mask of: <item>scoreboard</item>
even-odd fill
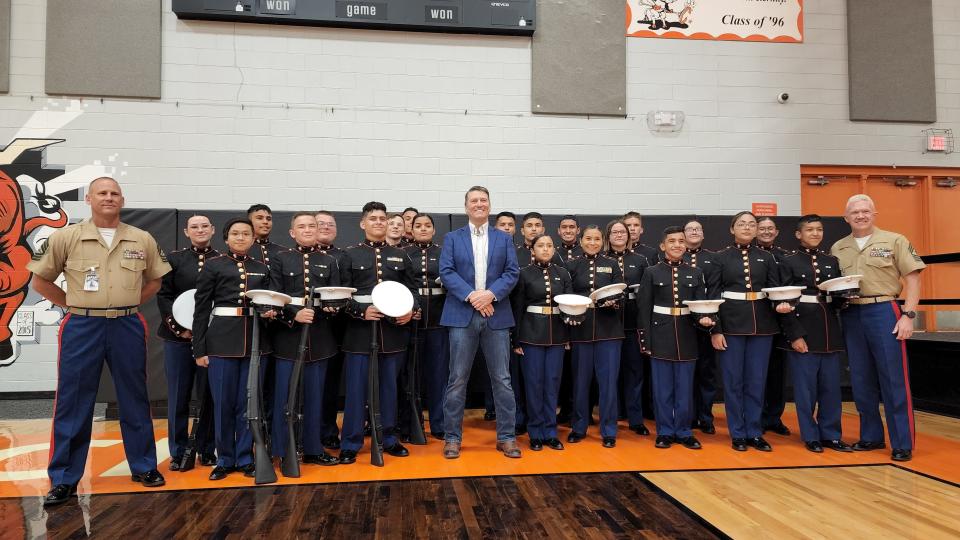
[[[536,0],[172,0],[173,12],[181,19],[213,20],[256,23],[427,31],[436,32],[523,35],[532,35],[535,29],[536,13]]]

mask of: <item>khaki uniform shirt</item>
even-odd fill
[[[843,275],[863,275],[860,284],[860,293],[864,296],[888,296],[897,297],[902,289],[901,277],[915,271],[925,269],[925,265],[908,240],[903,235],[875,228],[867,244],[860,250],[853,236],[849,235],[836,242],[831,249],[831,254],[838,258]]]
[[[123,223],[118,224],[110,249],[104,242],[96,226],[89,219],[54,232],[49,238],[46,246],[28,265],[28,270],[52,283],[62,272],[66,280],[66,300],[69,307],[100,309],[139,306],[142,283],[162,277],[172,269],[154,239],[148,232]],[[97,291],[83,290],[88,273],[96,273]]]

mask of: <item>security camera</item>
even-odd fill
[[[781,92],[783,93],[779,93],[777,97],[777,101],[782,104],[786,103],[789,99],[789,94],[785,92]]]

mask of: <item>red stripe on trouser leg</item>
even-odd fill
[[[901,362],[906,394],[908,421],[911,437],[911,441],[916,449],[916,438],[914,414],[912,403],[912,396],[909,379],[909,372],[906,348],[906,340],[900,340],[901,356]],[[902,314],[899,304],[895,301],[891,302],[897,322],[901,318]]]
[[[55,390],[55,396],[53,408],[53,413],[51,421],[51,430],[48,457],[48,462],[52,460],[55,447],[55,425],[58,397],[59,392]],[[62,336],[64,328],[71,315],[70,313],[67,313],[61,321],[58,333],[58,349],[57,372],[57,385],[59,389],[60,367],[60,363],[62,347]]]

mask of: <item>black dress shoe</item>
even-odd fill
[[[338,462],[344,465],[351,464],[355,463],[357,455],[357,451],[351,450],[343,450],[339,453]]]
[[[859,440],[851,446],[854,451],[869,451],[887,448],[884,442],[874,442]]]
[[[817,453],[823,453],[824,449],[820,441],[806,441],[805,444],[806,449],[812,452]]]
[[[679,443],[686,448],[694,450],[698,450],[702,448],[701,442],[691,435],[692,436],[685,437],[678,439]]]
[[[783,436],[789,436],[791,433],[790,429],[781,422],[781,423],[774,425],[764,427],[763,430],[765,432],[770,431],[776,434]]]
[[[743,452],[747,450],[747,444],[746,439],[738,438],[734,438],[731,445],[734,450],[738,451]]]
[[[76,494],[77,489],[77,485],[59,484],[52,487],[44,499],[43,506],[55,506],[66,502],[70,496]]]
[[[836,451],[843,452],[853,452],[852,447],[848,444],[841,440],[823,440],[819,442],[825,448],[829,448]]]
[[[602,442],[602,446],[605,448],[614,448],[616,445],[616,438],[614,437],[603,437]]]
[[[543,441],[539,439],[530,439],[530,446],[531,450],[536,451],[541,451],[543,448]]]
[[[633,431],[639,435],[644,436],[651,434],[649,430],[644,424],[639,424],[637,425],[632,425],[628,428]]]
[[[713,423],[709,422],[699,421],[697,427],[700,431],[705,434],[711,434],[711,435],[716,433],[715,427]]]
[[[575,432],[571,432],[567,438],[567,443],[578,443],[585,438],[585,434]]]
[[[326,437],[321,440],[321,444],[326,448],[331,449],[340,449],[340,439],[336,436],[329,436],[331,437]]]
[[[546,446],[554,450],[563,450],[564,446],[560,440],[554,437],[555,438],[550,438],[545,440],[544,442]]]
[[[308,454],[304,454],[303,459],[303,464],[315,464],[325,466],[331,466],[339,464],[338,458],[327,453],[324,452],[318,455]]]
[[[251,463],[240,467],[239,466],[238,470],[242,471],[245,477],[254,478],[256,474],[256,467],[254,463]]]
[[[436,439],[440,440],[444,440],[445,438],[445,433],[443,432],[431,432],[431,436]]]
[[[519,436],[523,435],[527,433],[527,428],[525,424],[521,425],[517,425],[515,428],[515,436]]]
[[[908,449],[894,449],[891,456],[892,460],[897,461],[910,461],[912,458],[912,451]]]
[[[215,466],[211,472],[209,476],[209,480],[214,481],[221,480],[227,477],[230,473],[234,472],[234,468],[230,467],[219,466]]]
[[[157,487],[165,485],[165,479],[155,468],[145,473],[139,474],[134,474],[130,477],[132,481],[141,483],[145,487]]]
[[[758,450],[766,452],[771,452],[772,448],[770,444],[762,437],[756,437],[747,439],[748,445]]]
[[[202,454],[200,458],[200,462],[202,466],[215,466],[217,463],[217,458],[215,454],[211,452],[212,453],[206,453]]]
[[[168,467],[169,470],[175,472],[180,471],[180,464],[183,459],[183,456],[173,456],[170,460]]]
[[[407,448],[402,445],[402,444],[398,442],[390,447],[384,447],[383,451],[392,456],[397,457],[405,457],[409,456],[409,452]]]
[[[657,435],[655,442],[655,448],[666,449],[672,447],[673,437],[666,435]]]
[[[484,417],[483,417],[485,421],[492,421],[496,420],[496,412],[494,411],[488,411],[484,413]]]

